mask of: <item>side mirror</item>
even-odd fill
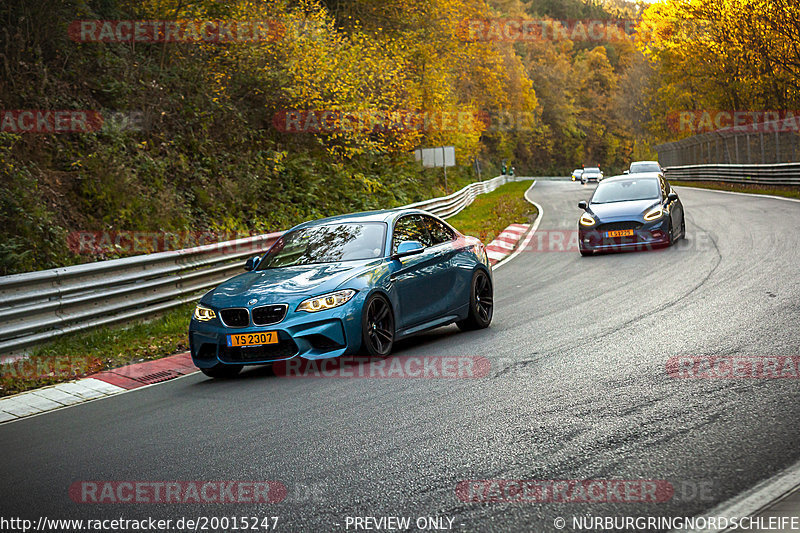
[[[625,170],[624,169],[623,174],[629,174],[630,172],[629,170]]]
[[[588,203],[584,200],[578,202],[578,207],[584,210],[587,210],[588,208]]]
[[[400,259],[400,258],[418,254],[424,252],[424,247],[420,242],[416,241],[406,241],[399,244],[396,252],[392,255],[392,259]]]
[[[253,271],[258,265],[260,261],[260,256],[253,256],[247,260],[244,266],[244,270],[247,271]]]
[[[668,202],[672,202],[678,200],[678,197],[677,193],[673,192],[670,192],[668,195],[667,200]]]

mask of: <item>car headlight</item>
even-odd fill
[[[316,312],[333,308],[343,305],[351,299],[357,292],[351,289],[345,289],[305,300],[298,305],[297,311]]]
[[[580,224],[584,226],[591,226],[595,224],[596,222],[594,218],[590,215],[588,213],[584,213],[581,217],[580,220]]]
[[[651,221],[656,220],[662,217],[664,213],[664,211],[661,206],[657,206],[646,213],[643,217],[645,221]]]
[[[216,318],[216,314],[214,310],[205,307],[198,304],[194,312],[194,317],[196,320],[205,322]]]

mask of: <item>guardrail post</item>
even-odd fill
[[[775,163],[779,163],[781,161],[780,156],[780,137],[778,131],[776,127],[775,134]]]
[[[752,163],[751,158],[751,139],[749,134],[746,135],[747,153],[747,164],[751,164]]]

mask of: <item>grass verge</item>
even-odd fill
[[[83,377],[101,371],[139,362],[156,359],[188,350],[187,334],[190,316],[194,308],[194,303],[179,306],[151,320],[124,326],[110,326],[89,331],[70,334],[34,349],[29,358],[12,363],[0,365],[0,397]]]
[[[686,181],[670,180],[671,185],[690,187],[697,187],[717,190],[779,196],[800,199],[800,188],[793,186],[766,186],[755,184],[733,184],[718,182],[695,181],[687,182]]]
[[[161,358],[188,350],[187,334],[190,317],[194,307],[193,303],[177,307],[151,320],[123,326],[111,326],[68,335],[34,349],[29,358],[12,363],[0,365],[0,396],[10,395],[87,376],[97,372],[135,363]],[[510,223],[528,223],[537,210],[523,198],[532,181],[507,183],[490,194],[478,196],[470,206],[447,221],[465,234],[477,236],[485,243],[491,242]]]
[[[458,214],[446,220],[464,234],[478,237],[485,245],[490,242],[509,225],[513,223],[529,223],[536,212],[536,208],[524,199],[524,192],[532,185],[532,181],[521,181],[506,184],[490,193],[476,197],[472,204]]]

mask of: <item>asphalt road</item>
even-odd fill
[[[717,355],[800,356],[800,203],[680,188],[687,215],[687,240],[667,250],[581,258],[577,251],[526,251],[495,273],[496,311],[491,329],[461,334],[454,326],[439,329],[397,346],[396,356],[484,356],[493,364],[487,377],[472,379],[285,379],[255,368],[233,381],[212,381],[198,374],[137,391],[0,426],[0,516],[72,518],[237,516],[279,516],[278,531],[345,531],[347,516],[399,516],[452,518],[454,531],[555,531],[554,519],[578,516],[691,516],[710,509],[800,459],[800,380],[675,379],[666,373],[669,357]],[[75,504],[67,494],[71,483],[82,480],[275,480],[287,486],[287,498],[278,504]],[[460,501],[454,488],[469,479],[524,479],[665,480],[676,492],[662,503],[477,503]],[[531,195],[545,210],[533,248],[558,246],[548,230],[574,230],[580,212],[575,202],[588,198],[591,188],[570,182],[541,181]]]

